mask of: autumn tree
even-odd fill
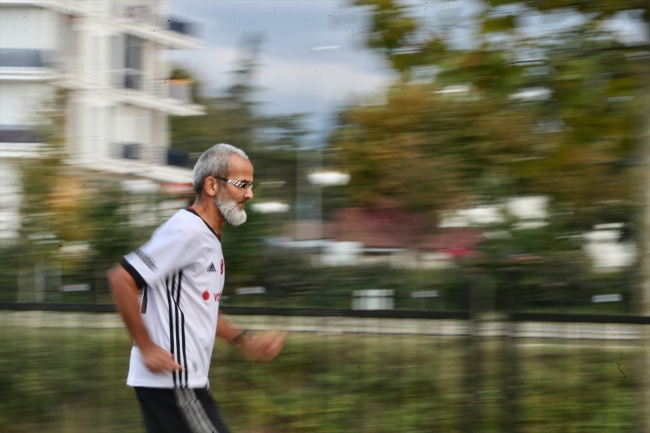
[[[434,214],[443,209],[522,194],[541,194],[551,198],[551,204],[577,214],[572,223],[576,230],[589,230],[596,222],[629,222],[635,191],[634,170],[638,148],[640,102],[638,93],[643,75],[642,67],[633,60],[634,47],[627,47],[601,25],[602,20],[619,11],[642,6],[642,2],[629,2],[623,7],[619,2],[548,2],[488,1],[479,16],[471,49],[451,49],[445,29],[433,27],[412,12],[416,7],[392,0],[358,0],[353,3],[368,10],[367,46],[384,54],[390,66],[399,72],[397,81],[386,95],[386,104],[353,107],[346,111],[332,144],[343,148],[355,180],[350,188],[357,199],[369,205],[393,204]],[[577,13],[589,13],[586,23],[562,30],[544,38],[527,37],[522,18],[534,8],[549,14],[578,3]]]

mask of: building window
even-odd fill
[[[48,67],[52,63],[48,61],[52,54],[46,50],[32,49],[28,49],[0,48],[0,67],[15,67],[38,68]]]
[[[123,88],[142,90],[143,86],[144,71],[143,68],[143,41],[142,39],[132,35],[126,35],[125,42],[125,63]]]

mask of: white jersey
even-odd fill
[[[162,388],[195,388],[208,386],[208,373],[216,332],[219,304],[224,284],[224,261],[220,240],[215,231],[191,208],[181,210],[155,231],[149,241],[138,250],[125,256],[121,264],[133,277],[142,290],[140,313],[152,341],[159,346],[169,351],[183,368],[180,372],[153,373],[147,369],[143,362],[140,351],[136,345],[132,348],[127,384],[131,386]]]

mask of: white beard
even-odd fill
[[[238,226],[244,223],[247,219],[247,215],[244,209],[240,210],[237,207],[238,203],[235,201],[220,197],[215,197],[214,202],[218,209],[222,215],[230,225],[234,226]]]

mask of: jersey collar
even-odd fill
[[[200,218],[212,233],[221,241],[221,238],[220,234],[216,233],[212,227],[197,213],[193,206],[188,207],[190,208],[184,209],[185,210],[195,215]]]

